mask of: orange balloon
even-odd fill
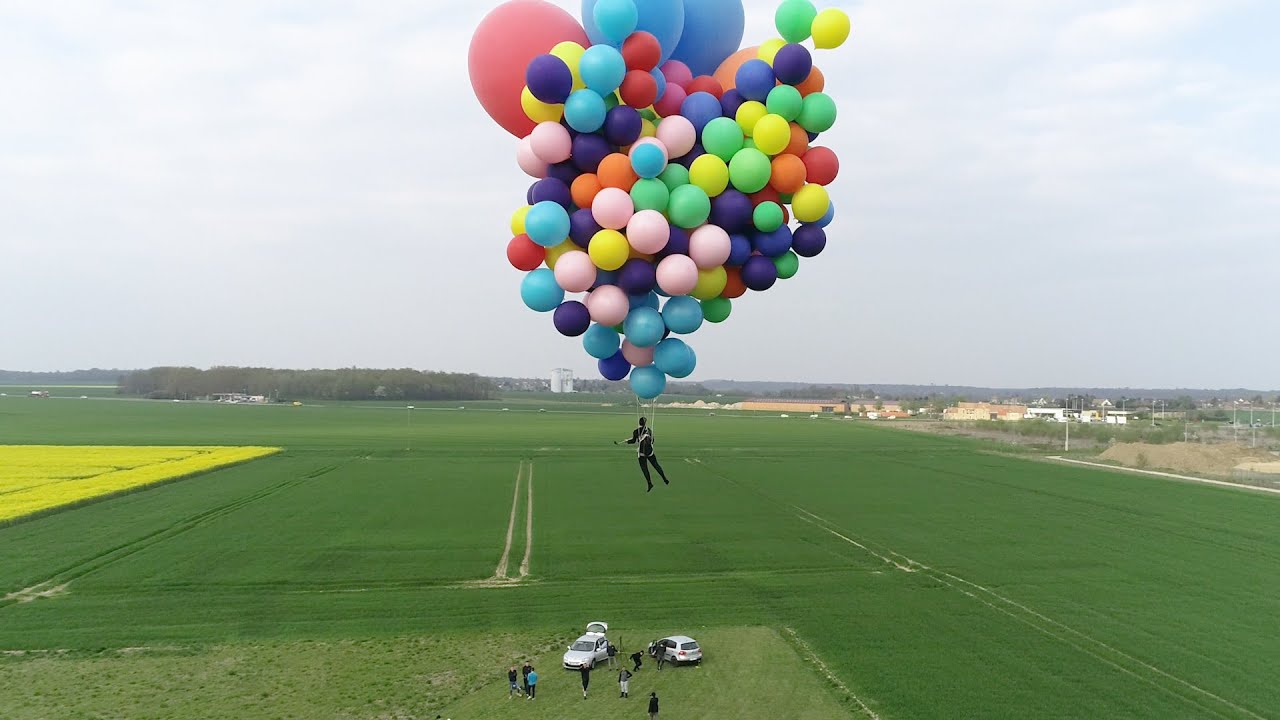
[[[613,153],[603,159],[597,169],[597,176],[602,187],[617,188],[629,192],[638,179],[632,168],[630,158],[626,155],[619,153]]]
[[[732,299],[741,297],[746,294],[747,289],[741,278],[741,272],[739,268],[734,267],[730,267],[726,269],[727,280],[726,285],[720,296],[725,298]]]
[[[739,67],[747,61],[758,57],[758,46],[753,46],[738,51],[724,60],[714,74],[714,79],[718,81],[725,92],[736,87],[736,74]]]
[[[780,154],[772,160],[772,169],[770,185],[781,194],[792,194],[801,189],[805,184],[807,176],[807,168],[804,163],[799,157],[789,154]]]
[[[809,141],[807,133],[799,124],[792,122],[790,126],[791,139],[784,151],[784,153],[793,155],[799,157],[803,156],[809,149]]]
[[[819,68],[814,66],[811,71],[810,75],[801,83],[795,86],[802,96],[806,96],[812,93],[823,91],[825,87],[825,77]]]
[[[571,196],[575,205],[580,208],[590,208],[593,200],[603,187],[596,174],[588,173],[580,176],[573,181],[571,188]]]

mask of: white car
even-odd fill
[[[607,623],[597,621],[589,623],[584,634],[568,647],[562,662],[564,669],[578,670],[584,665],[594,665],[601,662],[607,662],[609,642],[606,636],[608,628]]]
[[[650,644],[649,654],[655,658],[659,657],[660,652],[664,654],[666,662],[683,663],[699,663],[702,658],[702,650],[698,643],[691,637],[680,635],[660,639]]]

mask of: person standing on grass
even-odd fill
[[[629,681],[633,674],[624,667],[620,671],[618,681],[619,679],[620,691],[620,698],[628,698],[629,686]]]
[[[664,665],[666,660],[666,647],[661,641],[655,645],[654,656],[657,664],[657,668],[660,672]]]
[[[647,492],[653,490],[653,485],[648,467],[650,464],[654,467],[662,478],[664,484],[670,484],[656,457],[653,447],[654,443],[653,432],[647,424],[646,418],[640,417],[638,426],[633,432],[631,438],[624,443],[637,445],[638,461],[647,484]]]
[[[617,650],[616,646],[611,643],[609,643],[607,647],[607,651],[608,667],[616,667],[616,660]]]
[[[523,695],[518,679],[517,669],[515,665],[511,665],[507,675],[509,683],[509,699],[515,696]]]
[[[643,652],[637,651],[630,656],[631,661],[634,663],[634,672],[638,672],[640,669],[642,664]]]
[[[651,692],[648,709],[650,720],[657,720],[659,713],[659,699],[655,692]]]
[[[593,668],[589,660],[580,664],[580,672],[583,691],[583,699],[586,700],[588,695],[588,688],[590,681],[590,675]]]
[[[527,698],[531,700],[536,698],[536,686],[538,679],[538,675],[535,671],[531,669],[528,676],[528,691]]]
[[[533,672],[533,668],[527,660],[522,667],[521,670],[523,681],[523,689],[526,699],[530,696],[529,675]]]

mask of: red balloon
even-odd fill
[[[782,206],[779,192],[770,186],[766,185],[761,191],[748,195],[754,207],[766,202],[774,202]]]
[[[621,52],[628,70],[641,70],[648,71],[654,69],[661,60],[661,47],[656,37],[648,32],[638,31],[631,34],[622,45]]]
[[[536,124],[524,114],[520,99],[525,83],[525,70],[532,59],[548,52],[559,42],[572,41],[587,47],[590,43],[584,30],[570,14],[545,0],[512,0],[491,11],[480,23],[472,38],[468,55],[468,66],[471,83],[476,96],[486,111],[499,125],[518,138],[526,137]]]
[[[838,174],[839,168],[839,160],[835,153],[827,147],[816,146],[809,149],[801,158],[807,169],[807,182],[819,185],[828,185],[834,181]]]
[[[686,89],[687,93],[691,95],[697,92],[706,92],[720,99],[725,91],[720,82],[711,76],[703,75],[695,78],[689,83]]]
[[[742,297],[748,291],[741,277],[741,269],[737,267],[727,267],[726,272],[727,278],[726,285],[720,296],[725,298],[732,299]]]
[[[687,97],[686,91],[679,85],[673,84],[669,81],[663,96],[655,103],[654,109],[660,117],[666,117],[680,114],[683,102]]]
[[[640,109],[649,107],[656,101],[658,89],[656,79],[646,70],[631,70],[626,73],[619,91],[622,101],[633,108]]]
[[[507,246],[507,257],[512,266],[519,270],[526,271],[531,271],[538,268],[546,259],[546,248],[536,244],[524,233],[513,238]]]

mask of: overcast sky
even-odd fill
[[[471,30],[495,2],[256,0],[113,2],[4,0],[0,13],[0,368],[40,370],[161,365],[402,366],[510,375],[543,375],[558,365],[595,378],[594,361],[519,300],[520,275],[505,260],[509,215],[523,200],[527,181],[514,162],[515,140],[489,120],[471,94],[465,63]],[[773,290],[736,301],[732,319],[693,335],[699,378],[1001,385],[1278,387],[1277,273],[1280,259],[1280,5],[1270,0],[870,0],[848,5],[855,34],[845,47],[818,57],[842,114],[825,140],[842,158],[842,173],[832,193],[839,212],[827,251]],[[773,3],[751,1],[745,45],[771,37]]]

